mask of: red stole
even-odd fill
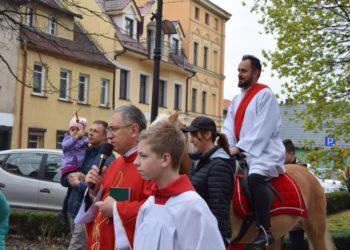
[[[103,191],[101,200],[105,199],[109,194],[110,187],[131,187],[131,196],[129,201],[121,201],[117,202],[117,208],[129,241],[132,247],[133,241],[137,214],[140,207],[151,194],[151,186],[154,182],[143,180],[133,163],[137,156],[137,151],[128,157],[120,157],[113,161],[104,173],[104,177],[102,183]],[[88,239],[87,249],[96,250],[115,250],[115,240],[114,229],[113,218],[104,217],[98,210],[95,219],[92,223],[86,224],[86,227]]]
[[[269,86],[267,86],[263,84],[255,83],[248,89],[245,95],[241,101],[238,108],[234,118],[234,129],[236,140],[236,142],[238,142],[241,129],[245,114],[246,109],[250,102],[257,93],[261,90]]]

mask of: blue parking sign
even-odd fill
[[[325,138],[325,145],[326,147],[330,147],[335,146],[336,142],[334,138],[335,137],[327,136]]]

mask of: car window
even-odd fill
[[[9,154],[1,154],[0,157],[0,166],[2,166],[5,159],[8,155]]]
[[[9,157],[3,167],[3,169],[9,172],[14,174],[33,178],[37,178],[38,176],[40,166],[43,154],[41,153],[14,153],[9,155]]]
[[[60,182],[61,175],[60,172],[60,168],[62,159],[62,155],[50,154],[47,157],[47,162],[46,160],[44,179],[47,180],[56,182]]]

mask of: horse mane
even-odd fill
[[[163,113],[157,116],[157,118],[152,122],[150,126],[156,124],[161,121],[167,120],[176,125],[176,126],[180,128],[185,127],[184,123],[180,118],[181,113],[178,111],[176,111],[172,113]],[[187,148],[183,158],[181,162],[180,167],[179,173],[182,174],[187,174],[192,166],[192,161],[189,156],[187,152],[188,152],[191,146],[188,141],[188,135],[186,135],[186,140]]]
[[[151,123],[151,126],[161,121],[167,120],[174,124],[180,128],[185,127],[185,125],[183,121],[181,120],[180,115],[181,115],[180,111],[176,111],[172,113],[170,112],[166,113],[162,113],[158,115],[156,119]]]

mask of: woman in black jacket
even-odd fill
[[[185,133],[190,131],[191,141],[197,153],[190,155],[193,162],[189,175],[191,181],[196,190],[206,202],[217,220],[220,231],[226,246],[228,245],[227,239],[231,238],[231,227],[229,215],[233,189],[233,176],[234,164],[228,153],[229,151],[228,143],[225,135],[221,134],[217,132],[215,122],[207,117],[202,116],[195,118],[189,126],[182,129]],[[218,145],[215,145],[216,138]]]

